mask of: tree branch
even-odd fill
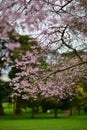
[[[52,72],[47,76],[46,76],[45,80],[46,79],[51,75],[54,74],[68,70],[72,68],[76,68],[74,67],[80,66],[84,64],[87,64],[87,61],[83,61],[85,62],[81,62],[77,64],[70,66],[64,69],[59,69]]]
[[[80,61],[84,61],[82,59],[75,48],[72,47],[65,42],[63,37],[64,37],[65,32],[68,26],[67,24],[63,31],[61,36],[61,40],[64,45],[70,49],[73,50],[76,55],[80,60]]]

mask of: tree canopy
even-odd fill
[[[14,39],[14,43],[13,45],[10,41],[8,48],[15,53],[15,67],[19,69],[20,67],[20,72],[16,72],[16,76],[12,81],[12,85],[14,85],[13,89],[14,91],[13,95],[20,96],[20,94],[23,94],[23,98],[28,98],[33,96],[34,100],[41,96],[41,97],[46,96],[44,97],[58,96],[58,98],[65,98],[68,92],[69,96],[74,94],[74,90],[76,90],[72,88],[75,87],[76,82],[79,82],[79,80],[82,76],[82,79],[87,79],[87,57],[86,53],[87,49],[87,45],[86,41],[87,31],[86,29],[87,25],[86,15],[87,7],[86,9],[87,4],[86,0],[30,0],[0,0],[0,37],[7,37],[12,36],[10,37]],[[73,57],[69,57],[69,55],[61,55],[61,59],[58,65],[48,65],[47,68],[41,67],[40,68],[41,63],[40,60],[41,56],[45,58],[45,55],[41,49],[49,52],[49,51],[53,50],[58,52],[63,51],[69,52],[71,51],[75,54]],[[19,36],[20,32],[25,33],[26,33],[26,30],[30,36],[34,38],[30,40],[32,45],[34,43],[36,43],[32,41],[37,41],[37,45],[35,44],[33,45],[35,46],[30,46],[30,41],[29,43],[21,37]],[[19,46],[19,50],[13,50]],[[18,52],[19,56],[17,57],[16,55]],[[78,50],[82,51],[82,53],[78,53],[80,52]],[[28,38],[26,35],[26,39]]]

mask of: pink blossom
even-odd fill
[[[67,14],[65,14],[61,19],[62,22],[66,24],[69,24],[71,21],[71,19],[69,15]]]
[[[58,24],[58,19],[56,18],[52,18],[54,19],[50,19],[53,24]]]
[[[10,43],[9,42],[8,47],[10,50],[14,50],[15,48],[19,48],[20,47],[20,43]]]

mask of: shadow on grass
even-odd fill
[[[59,113],[58,114],[57,118],[54,117],[54,113],[39,113],[37,114],[36,114],[34,118],[35,120],[40,119],[40,120],[43,119],[69,119],[67,118],[74,120],[72,119],[79,120],[77,119],[82,120],[87,120],[87,114],[84,113],[78,116],[79,115],[75,114],[72,116],[67,115],[69,114]],[[31,116],[31,112],[24,112],[20,115],[15,116],[11,113],[3,115],[5,116],[0,116],[0,120],[20,120],[21,119],[22,120],[27,119],[25,120],[29,119],[27,120],[32,119]]]

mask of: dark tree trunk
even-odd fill
[[[15,119],[17,115],[20,115],[21,113],[20,103],[18,102],[16,101],[18,100],[14,100],[13,105],[13,118]]]
[[[5,115],[5,114],[1,101],[0,102],[0,115]]]
[[[15,111],[15,115],[20,115],[22,113],[21,108],[21,103],[18,101],[16,101],[16,106]]]
[[[48,109],[46,107],[42,107],[42,112],[45,113],[46,113]]]
[[[77,108],[78,112],[78,115],[80,115],[80,111],[81,111],[80,107]]]
[[[40,113],[39,112],[39,106],[36,106],[35,111],[36,114]]]
[[[57,108],[55,108],[54,111],[54,117],[57,118]]]
[[[35,106],[32,106],[32,114],[31,118],[34,119],[35,115]]]
[[[73,108],[71,107],[69,112],[69,116],[73,116]]]

